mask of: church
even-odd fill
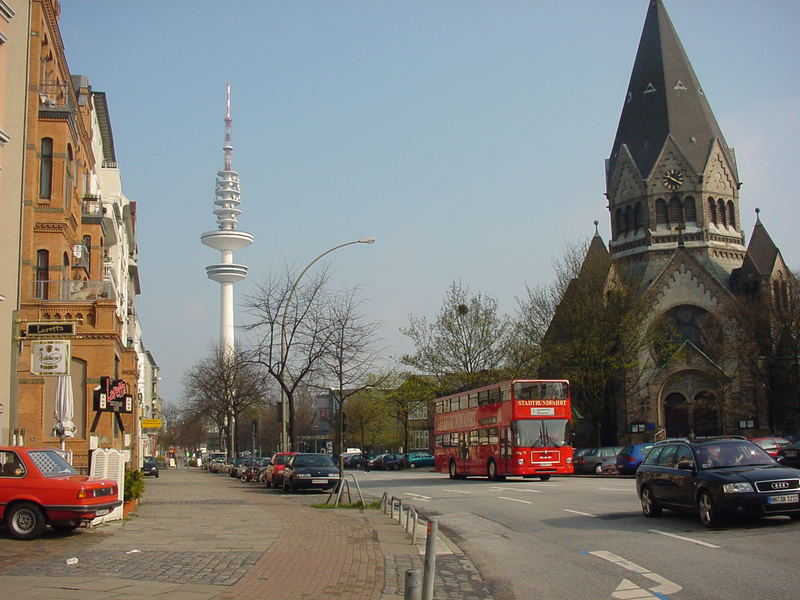
[[[616,443],[638,443],[667,437],[733,434],[747,436],[797,432],[797,415],[785,407],[797,396],[797,384],[779,376],[777,364],[742,358],[739,321],[730,316],[757,297],[770,314],[789,302],[797,283],[759,217],[748,241],[741,226],[740,189],[735,152],[728,144],[661,0],[651,0],[645,22],[610,157],[606,161],[606,192],[612,234],[607,246],[596,233],[583,264],[603,265],[605,285],[622,280],[628,282],[645,301],[641,321],[645,329],[670,328],[672,344],[667,352],[656,343],[636,349],[637,357],[608,389],[609,429],[616,428]],[[783,335],[772,319],[766,326],[775,337]]]

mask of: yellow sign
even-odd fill
[[[162,426],[162,419],[143,419],[141,423],[143,429],[147,429],[152,428],[160,429]]]

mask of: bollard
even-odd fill
[[[424,565],[422,600],[433,600],[433,593],[435,569],[436,555],[435,550],[436,538],[438,534],[438,519],[430,519],[428,524]]]
[[[412,529],[412,545],[416,545],[416,533],[417,529],[418,515],[415,510],[414,515],[414,519]]]
[[[421,590],[419,579],[420,570],[406,570],[405,573],[404,596],[403,595],[404,600],[421,600]]]

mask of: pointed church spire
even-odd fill
[[[612,176],[622,145],[627,146],[642,176],[648,176],[668,136],[672,136],[697,174],[703,174],[713,140],[718,138],[733,168],[735,164],[733,155],[726,143],[701,86],[661,0],[651,0],[646,17],[608,166],[608,178]]]

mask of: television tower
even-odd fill
[[[233,251],[249,246],[255,240],[252,234],[236,230],[239,215],[240,191],[238,173],[232,170],[232,162],[230,84],[228,82],[225,123],[224,169],[217,173],[215,192],[215,208],[213,212],[217,218],[217,230],[206,232],[201,235],[201,243],[221,252],[220,262],[206,267],[208,278],[220,284],[220,346],[232,354],[234,347],[233,284],[247,277],[248,266],[233,263]]]

